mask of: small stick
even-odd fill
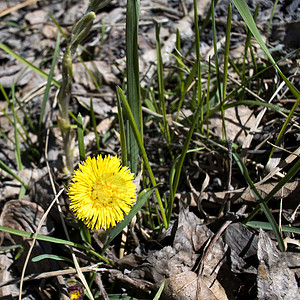
[[[29,5],[38,1],[39,0],[28,0],[24,2],[9,8],[5,9],[1,11],[0,12],[0,17],[2,17],[13,12],[14,11],[18,10]]]

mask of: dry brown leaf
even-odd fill
[[[38,168],[31,169],[27,168],[17,172],[17,175],[22,179],[25,184],[30,186],[31,188],[32,183],[36,182],[37,181],[47,173],[47,169],[45,166],[44,168],[36,169]],[[16,198],[18,195],[20,191],[21,185],[21,183],[15,179],[14,180],[4,181],[2,184],[0,192],[0,199],[4,200],[10,198]]]
[[[1,286],[1,284],[9,281],[15,279],[13,276],[12,271],[10,267],[13,262],[13,260],[9,258],[7,254],[5,253],[0,255],[0,276],[1,280],[0,285],[0,298],[3,299],[10,299],[11,296],[16,297],[18,294],[19,290],[17,284],[12,284],[4,286]]]
[[[241,105],[239,106],[230,108],[225,111],[225,123],[227,135],[228,139],[229,138],[234,142],[238,143],[242,145],[245,139],[245,138],[249,131],[255,123],[256,119],[253,113],[253,110],[250,110],[247,106]],[[220,114],[217,114],[211,117],[209,127],[210,131],[214,132],[215,136],[222,137],[222,120]]]
[[[34,233],[44,213],[44,211],[38,204],[31,202],[23,200],[9,200],[4,206],[2,212],[0,216],[0,225],[3,226],[28,232]],[[23,264],[26,254],[32,240],[21,236],[14,235],[0,231],[0,240],[2,244],[4,237],[10,240],[14,244],[22,244],[25,248],[24,254],[18,259],[16,266],[21,269],[23,268]],[[49,264],[45,260],[43,264],[31,263],[28,266],[28,273],[37,273],[49,270]],[[51,247],[49,243],[37,242],[33,252],[33,256],[37,256],[45,251],[50,253]],[[46,221],[41,227],[40,234],[49,235],[53,230],[53,225],[50,221]]]
[[[190,300],[196,299],[197,287],[197,274],[191,271],[187,271],[183,273],[181,273],[166,279],[164,288],[163,293],[161,299],[168,299],[172,300],[173,299],[179,300],[192,299]]]
[[[85,62],[87,69],[88,69],[92,72],[96,79],[99,85],[99,77],[101,79],[100,80],[104,80],[108,85],[119,85],[121,84],[119,79],[113,74],[111,66],[109,65],[105,62],[101,61],[89,61]],[[89,89],[91,91],[95,90],[96,88],[92,80],[85,67],[82,63],[73,63],[73,67],[74,81],[81,84],[85,87]]]
[[[264,231],[260,230],[258,246],[258,254],[259,263],[257,280],[258,292],[258,299],[271,299],[294,300],[299,300],[299,293],[297,281],[296,282],[294,271],[289,268],[289,262],[285,253],[280,252],[276,247],[274,243]],[[299,256],[299,253],[293,253]]]
[[[228,298],[223,288],[217,280],[214,281],[212,285],[211,286],[210,280],[206,280],[209,278],[203,279],[201,281],[201,277],[198,278],[198,279],[197,300],[203,300],[201,299],[210,300],[227,300]]]
[[[287,182],[282,189],[276,193],[272,198],[276,200],[285,199],[285,204],[289,203],[289,206],[293,206],[298,203],[297,194],[300,188],[300,184],[299,181]],[[230,200],[231,198],[232,203],[243,203],[247,202],[250,203],[257,202],[249,187],[244,189],[240,189],[235,191],[230,191],[231,195]],[[229,192],[225,191],[223,192],[215,192],[217,193],[209,192],[203,193],[201,196],[201,200],[206,199],[206,200],[218,203],[222,203],[225,195]],[[258,191],[263,198],[268,195],[271,191],[276,185],[278,183],[274,182],[272,183],[266,183],[256,187]]]

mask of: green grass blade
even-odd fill
[[[120,232],[130,223],[132,219],[140,210],[147,200],[157,188],[157,186],[156,186],[147,190],[143,190],[139,195],[137,198],[136,204],[134,205],[129,213],[129,214],[124,216],[124,220],[117,224],[113,229],[110,234],[108,239],[105,244],[102,251],[102,255],[104,253],[106,249],[109,245]]]
[[[140,118],[141,112],[140,89],[139,71],[138,58],[138,35],[139,13],[139,7],[140,5],[138,0],[127,0],[126,17],[126,60],[127,82],[127,96],[129,104],[134,120],[139,132],[141,132],[141,127]],[[137,174],[138,161],[139,149],[132,128],[127,120],[126,125],[126,130],[128,161],[129,166],[133,173]]]
[[[245,85],[246,77],[246,69],[248,57],[248,50],[250,46],[251,40],[252,35],[250,30],[248,30],[245,44],[244,51],[242,67],[242,85]],[[256,7],[253,18],[254,22],[256,22],[256,18],[258,13],[259,4],[257,4]]]
[[[210,105],[210,87],[211,71],[211,57],[209,57],[209,66],[208,73],[207,84],[206,101],[206,115],[209,115]],[[206,133],[208,137],[209,135],[209,123],[207,120],[207,126]]]
[[[289,110],[284,108],[270,103],[258,101],[259,100],[240,100],[237,102],[229,103],[224,106],[225,108],[226,109],[239,106],[240,105],[255,106],[260,106],[268,108],[278,112],[280,112],[288,114],[291,111]],[[215,109],[211,111],[214,112],[215,110]],[[218,110],[217,108],[216,112]]]
[[[247,226],[254,228],[261,228],[265,230],[272,230],[271,224],[267,222],[255,221],[251,221],[247,223]],[[282,224],[281,229],[284,232],[288,232],[298,234],[300,234],[300,228],[287,226],[288,225],[283,225]]]
[[[154,298],[152,299],[155,300],[159,300],[164,288],[165,282],[165,281],[164,279],[161,285]]]
[[[45,259],[50,259],[58,261],[65,261],[70,263],[73,264],[73,260],[70,259],[66,257],[52,254],[41,254],[43,255],[39,255],[32,258],[32,262],[37,262],[41,261]]]
[[[297,160],[297,161],[290,169],[287,173],[277,184],[271,191],[264,199],[264,200],[266,203],[290,180],[299,172],[300,168],[300,159]],[[260,208],[258,207],[256,207],[253,212],[249,215],[243,223],[246,224],[259,212]]]
[[[89,248],[85,246],[67,240],[56,238],[49,236],[38,234],[37,236],[37,240],[45,241],[59,244],[72,246],[78,248],[86,250],[89,250]],[[34,238],[35,233],[28,232],[20,230],[2,226],[0,226],[0,231],[6,232],[11,234],[28,238]]]
[[[45,241],[58,244],[66,245],[74,247],[85,250],[91,253],[106,263],[110,263],[108,260],[89,248],[89,247],[72,242],[67,240],[56,238],[49,236],[38,234],[36,236],[37,241],[38,240]],[[35,233],[28,232],[20,230],[2,226],[0,226],[0,231],[1,231],[20,236],[33,239],[35,237]]]
[[[248,27],[259,44],[274,66],[276,68],[280,75],[287,85],[292,93],[297,99],[300,98],[300,93],[292,83],[287,79],[278,66],[270,53],[263,40],[256,26],[245,0],[232,0],[235,6],[241,15]]]
[[[15,147],[15,153],[17,165],[18,172],[19,171],[23,169],[23,166],[21,158],[21,153],[19,143],[19,139],[17,127],[17,115],[15,107],[15,87],[13,82],[12,86],[11,91],[12,89],[12,105],[13,113],[14,119],[13,117],[14,123],[14,129]]]
[[[278,145],[282,139],[285,133],[287,126],[295,112],[298,107],[300,103],[300,94],[299,97],[295,103],[290,111],[290,112],[285,121],[278,135],[276,140],[275,145]],[[271,152],[269,156],[269,160],[273,154],[275,147],[273,147]]]
[[[198,108],[194,114],[193,117],[191,125],[181,153],[178,161],[176,164],[176,172],[174,169],[173,175],[170,175],[170,196],[169,200],[167,213],[168,223],[170,222],[172,213],[173,205],[175,198],[175,194],[177,190],[181,173],[182,168],[186,155],[187,154],[190,142],[196,126],[200,117],[201,109],[200,105],[199,104]]]
[[[96,145],[98,152],[100,149],[100,145],[99,136],[98,134],[96,121],[92,98],[90,100],[90,104],[91,120],[94,131],[96,143]]]
[[[163,68],[163,64],[161,51],[160,34],[160,26],[155,20],[156,36],[156,43],[157,63],[158,87],[159,91],[159,95],[160,113],[162,114],[163,118],[163,133],[165,137],[168,146],[171,142],[171,138],[169,130],[169,127],[167,119],[166,107],[165,100],[164,81],[163,72],[164,74]]]
[[[200,121],[201,119],[200,126],[200,131],[203,135],[204,132],[203,127],[203,103],[202,103],[204,98],[202,96],[202,83],[201,68],[201,64],[200,43],[200,38],[198,20],[197,6],[197,2],[198,1],[194,0],[194,12],[195,32],[195,38],[196,54],[197,74],[197,107],[200,107]]]
[[[17,106],[15,106],[17,111],[19,108],[24,117],[27,122],[27,123],[33,132],[35,132],[35,127],[32,122],[31,117],[26,111],[24,108],[23,102],[22,104],[19,100],[15,95],[14,101],[15,99]],[[20,124],[23,130],[26,135],[27,139],[31,140],[30,139],[28,132],[25,127],[24,124]],[[18,120],[19,122],[19,117]]]
[[[42,128],[42,124],[44,116],[45,109],[47,100],[48,100],[49,96],[50,89],[54,74],[54,70],[56,65],[57,58],[59,53],[60,37],[60,33],[58,32],[57,36],[55,49],[54,52],[50,70],[49,75],[47,79],[47,83],[43,97],[40,114],[39,123],[39,132],[40,132]]]
[[[179,120],[178,119],[179,112],[182,105],[184,99],[182,96],[184,93],[184,72],[180,70],[186,68],[187,68],[183,62],[181,57],[179,55],[177,56],[170,53],[170,55],[173,55],[177,61],[178,71],[179,95],[180,99],[178,104],[176,116],[175,121]],[[181,41],[180,32],[178,28],[177,27],[176,34],[176,49],[177,53],[181,54]]]
[[[47,79],[49,75],[45,72],[28,61],[16,53],[8,47],[2,43],[0,43],[0,49],[4,50],[6,52],[17,59],[19,61],[24,64],[30,68],[38,74]],[[55,86],[59,88],[60,87],[60,83],[57,80],[53,79],[52,82]]]
[[[80,113],[78,113],[77,120],[77,128],[78,142],[79,152],[80,160],[83,161],[85,160],[85,153],[84,136],[84,131],[83,126],[82,117]]]
[[[228,78],[228,68],[229,52],[230,42],[231,24],[231,18],[232,12],[231,3],[228,8],[227,20],[226,33],[226,38],[224,54],[224,64],[223,83],[223,95],[222,97],[223,101],[224,101],[226,97],[226,93]]]
[[[93,74],[91,70],[88,67],[85,62],[80,55],[77,55],[82,64],[90,77],[95,86],[99,93],[101,93],[101,89],[96,78]],[[92,64],[94,68],[94,72],[97,73],[98,71],[98,70],[93,62],[92,63]]]
[[[5,246],[1,246],[0,248],[0,252],[4,252],[16,249],[21,248],[21,249],[25,247],[19,244],[17,244],[15,245]]]
[[[126,140],[126,136],[124,122],[123,113],[121,105],[120,94],[119,96],[118,88],[117,91],[117,100],[118,116],[120,139],[121,151],[122,163],[123,165],[127,165],[128,161],[127,160],[127,155],[128,155],[127,151]]]
[[[153,187],[157,185],[156,181],[149,162],[144,145],[143,146],[143,141],[136,124],[133,116],[128,102],[121,88],[118,87],[118,92],[120,96],[120,98],[123,104],[124,110],[134,134],[136,140],[143,159],[144,163],[149,175],[151,183]],[[169,227],[168,226],[168,223],[166,217],[164,207],[159,193],[157,189],[156,188],[155,192],[160,211],[163,221],[165,228]]]
[[[54,23],[57,27],[59,31],[63,36],[66,41],[70,40],[69,39],[68,37],[64,32],[62,28],[56,20],[51,13],[48,13],[49,16]]]
[[[8,106],[11,107],[11,108],[13,112],[13,109],[8,96],[1,83],[0,81],[0,89],[4,97],[7,102]],[[10,117],[6,111],[6,110],[1,108],[1,110],[4,115],[12,126],[14,126],[14,122]],[[21,137],[24,142],[26,142],[26,140],[23,134],[17,128],[18,133]],[[19,119],[17,115],[16,115],[18,122],[19,120]],[[13,143],[15,142],[10,139],[12,142]],[[22,126],[23,126],[23,124],[19,124]],[[23,127],[22,128],[23,130]],[[24,129],[25,131],[25,128]]]
[[[22,179],[16,174],[1,160],[0,161],[0,168],[4,171],[9,174],[14,178],[20,182],[25,188],[26,186],[26,185]]]
[[[212,25],[213,33],[213,39],[214,53],[216,69],[217,85],[218,94],[221,107],[222,127],[222,139],[227,139],[227,135],[225,121],[224,98],[223,100],[222,95],[221,80],[218,55],[217,40],[216,28],[215,17],[215,12],[214,1],[212,1],[211,4]]]
[[[278,4],[278,0],[275,0],[272,10],[270,18],[268,24],[266,36],[266,40],[268,41],[269,37],[272,24],[273,19],[277,5]]]
[[[270,224],[272,228],[274,234],[278,243],[279,247],[281,251],[285,251],[285,247],[280,230],[270,210],[265,201],[258,192],[249,175],[245,165],[240,157],[237,153],[233,152],[232,154],[238,165],[241,171],[241,172],[250,188],[253,193]]]

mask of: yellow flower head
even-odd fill
[[[106,156],[98,155],[97,159],[89,157],[82,164],[78,164],[79,168],[75,172],[67,193],[71,199],[70,208],[78,219],[83,220],[86,225],[92,229],[106,229],[114,226],[119,222],[124,219],[124,215],[129,213],[136,197],[136,189],[133,180],[135,175],[130,172],[129,167],[122,167],[118,156]]]

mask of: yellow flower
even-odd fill
[[[67,193],[71,199],[70,208],[78,219],[83,220],[86,225],[90,228],[98,229],[102,228],[106,229],[114,226],[119,222],[124,219],[124,215],[129,213],[136,197],[136,189],[133,180],[135,175],[130,172],[128,167],[121,166],[120,159],[116,156],[105,156],[103,159],[101,154],[96,158],[89,157],[82,164],[78,164],[79,169],[75,170],[75,174],[70,185]]]

